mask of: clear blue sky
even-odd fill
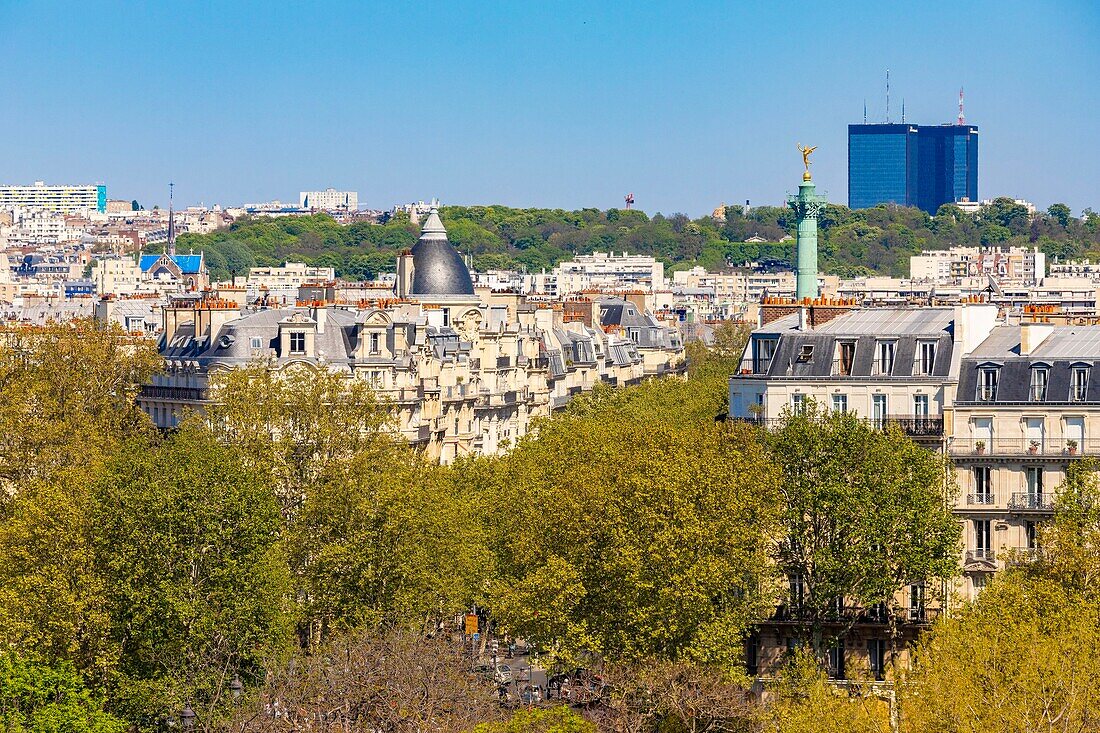
[[[968,121],[980,126],[980,192],[1100,209],[1100,4],[1093,0],[1038,3],[1013,1],[891,2],[525,2],[476,3],[176,2],[119,3],[0,0],[0,181],[106,182],[110,196],[166,205],[168,180],[174,180],[180,203],[294,200],[299,190],[331,186],[359,190],[361,202],[375,208],[437,195],[443,202],[558,207],[617,207],[631,190],[642,210],[702,214],[721,202],[777,203],[799,180],[801,161],[795,143],[817,144],[815,178],[833,201],[846,202],[846,124],[861,121],[865,98],[871,121],[884,118],[883,70],[891,69],[893,118],[898,119],[904,97],[908,121],[929,124],[953,121],[958,87],[966,87]]]

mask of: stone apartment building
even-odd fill
[[[957,393],[953,407],[953,430],[947,441],[948,451],[955,464],[960,491],[957,513],[964,519],[963,597],[974,598],[995,571],[1036,552],[1036,527],[1052,515],[1055,491],[1064,479],[1067,466],[1082,457],[1100,454],[1100,382],[1091,372],[1100,364],[1100,325],[1056,325],[1026,321],[1018,325],[1003,324],[995,327],[989,337],[962,359]]]
[[[262,361],[275,370],[299,367],[333,369],[368,382],[392,405],[401,434],[430,457],[446,463],[469,453],[500,453],[528,432],[534,418],[548,415],[600,382],[618,385],[634,384],[645,377],[679,372],[683,367],[683,348],[677,331],[665,327],[632,303],[618,298],[594,298],[583,301],[590,317],[566,319],[561,303],[529,303],[516,295],[475,294],[468,270],[450,243],[435,211],[427,216],[418,245],[403,259],[397,287],[404,297],[342,304],[319,300],[284,308],[250,304],[243,289],[226,287],[217,295],[174,299],[164,310],[164,330],[159,344],[167,369],[142,390],[138,402],[158,426],[169,427],[216,397],[209,387],[216,372]]]

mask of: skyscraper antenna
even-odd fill
[[[961,126],[965,124],[964,107],[964,94],[963,87],[960,87],[959,95],[958,108],[959,112],[958,113],[957,124]]]
[[[905,102],[904,97],[902,101],[901,112],[901,121],[904,125],[905,121]]]
[[[889,123],[890,121],[890,92],[889,69],[886,69],[886,122]]]
[[[175,244],[174,217],[174,210],[173,206],[174,200],[174,183],[170,182],[170,204],[169,211],[168,234],[168,254],[173,257],[176,255]]]
[[[864,100],[863,121],[864,124],[867,124],[867,105],[866,100]]]

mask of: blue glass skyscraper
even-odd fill
[[[849,208],[865,208],[887,203],[918,207],[933,215],[943,203],[952,203],[964,198],[977,202],[977,127],[970,125],[923,126],[907,124],[849,124]]]

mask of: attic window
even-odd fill
[[[257,349],[262,348],[262,339],[259,337],[251,337],[250,344],[252,349]]]
[[[814,346],[810,343],[801,345],[797,360],[799,362],[809,362],[813,356]]]

